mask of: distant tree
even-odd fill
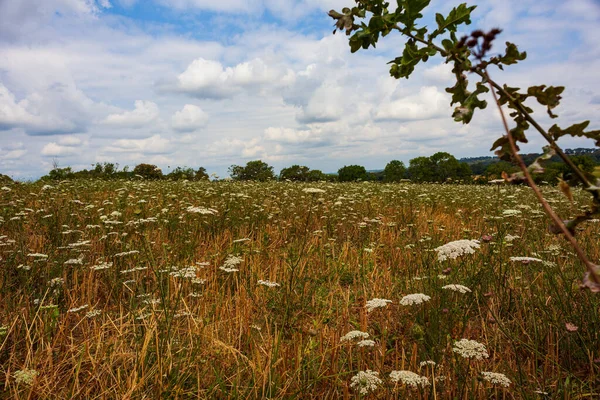
[[[430,182],[435,181],[435,173],[433,164],[429,157],[420,156],[422,157],[417,157],[409,161],[409,166],[407,170],[407,175],[410,180],[417,182]]]
[[[186,167],[177,167],[172,171],[166,175],[166,178],[172,180],[193,180],[195,176],[195,172],[192,168]]]
[[[511,163],[506,161],[501,161],[490,164],[485,171],[485,175],[490,179],[500,179],[502,176],[502,172],[506,172],[509,175],[519,170],[519,168]]]
[[[284,168],[280,171],[279,180],[303,181],[309,181],[309,174],[310,170],[307,166],[293,165],[290,167]]]
[[[49,173],[47,177],[47,178],[55,180],[59,180],[70,179],[74,177],[74,174],[71,167],[67,167],[63,168],[55,167]]]
[[[328,179],[327,175],[325,174],[320,170],[310,170],[307,175],[307,180],[311,182],[324,181]]]
[[[406,172],[406,168],[403,162],[398,160],[391,160],[386,166],[383,173],[383,180],[386,182],[395,182],[399,181],[405,177]]]
[[[209,179],[209,175],[207,173],[205,168],[204,167],[200,167],[195,171],[194,178],[196,180],[207,180]]]
[[[344,166],[338,170],[338,181],[343,182],[364,181],[368,179],[368,175],[366,170],[364,166],[354,165]]]
[[[263,181],[267,181],[275,178],[273,168],[266,163],[260,160],[255,160],[247,163],[245,167],[233,165],[229,168],[229,172],[232,179],[237,180],[245,181],[250,180]]]
[[[135,166],[133,173],[135,175],[139,175],[147,179],[152,179],[150,180],[158,179],[163,179],[163,174],[160,168],[155,165],[142,163]]]

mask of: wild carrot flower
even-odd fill
[[[374,299],[367,301],[366,304],[367,311],[368,313],[372,311],[376,308],[380,308],[388,306],[386,305],[393,302],[392,301],[386,299],[374,298]]]
[[[541,259],[532,257],[510,257],[510,260],[516,262],[521,262],[525,263],[534,262],[544,262]]]
[[[369,338],[369,334],[367,332],[363,332],[358,330],[354,330],[349,332],[340,338],[341,343],[342,342],[347,341],[351,341],[358,338],[362,339],[366,339]]]
[[[361,395],[366,395],[370,392],[375,390],[384,382],[378,377],[379,373],[371,370],[367,370],[365,371],[359,371],[356,375],[351,378],[351,382],[350,387],[356,390],[358,390]]]
[[[464,358],[474,358],[478,360],[489,357],[485,345],[473,340],[466,339],[462,339],[459,341],[455,342],[453,347],[453,351],[458,354]]]
[[[511,383],[512,383],[510,379],[505,375],[501,373],[489,372],[482,372],[483,378],[490,383],[505,387],[509,387]]]
[[[39,374],[36,370],[28,369],[25,369],[21,370],[17,370],[13,375],[17,384],[19,384],[23,383],[29,386],[31,386],[35,377]]]
[[[401,382],[402,384],[416,388],[419,386],[424,387],[430,385],[429,378],[422,376],[410,371],[402,370],[400,371],[392,371],[390,374],[390,379],[396,383]]]
[[[276,287],[281,286],[279,283],[270,281],[268,280],[260,280],[259,279],[258,284],[261,285],[269,287]]]
[[[457,240],[435,248],[438,254],[438,261],[444,261],[448,259],[455,259],[460,256],[467,254],[474,254],[476,249],[480,247],[479,240]]]
[[[308,187],[310,188],[307,188],[303,189],[303,192],[311,194],[325,193],[325,190],[316,188]]]
[[[458,292],[463,294],[468,292],[472,292],[473,291],[469,288],[465,286],[458,284],[450,284],[442,287],[442,289],[451,290],[455,292]]]
[[[367,339],[363,340],[362,340],[358,342],[357,341],[357,346],[360,347],[372,347],[375,345],[375,341]]]
[[[400,304],[403,305],[416,305],[421,304],[430,300],[432,298],[429,296],[421,293],[418,293],[414,294],[410,294],[405,296],[400,300]]]

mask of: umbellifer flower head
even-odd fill
[[[475,253],[475,249],[480,247],[479,240],[457,240],[435,248],[438,254],[438,261],[444,261],[448,259],[454,259],[465,254],[471,254]]]
[[[457,284],[448,284],[450,285],[443,286],[442,289],[450,290],[461,293],[463,294],[468,292],[472,292],[471,289],[465,286]]]
[[[369,338],[369,334],[367,332],[363,332],[358,330],[354,330],[349,332],[340,338],[341,342],[354,340],[355,339],[367,339]]]
[[[374,299],[367,301],[366,304],[367,312],[371,312],[372,311],[376,308],[386,307],[388,303],[389,303],[393,302],[390,300],[378,298],[374,298]]]
[[[453,351],[458,354],[464,358],[474,358],[478,360],[482,360],[484,358],[488,358],[489,356],[486,349],[484,345],[476,341],[467,339],[462,339],[459,341],[455,342],[453,347]]]
[[[33,381],[38,374],[39,373],[35,370],[29,369],[25,369],[21,370],[15,371],[13,375],[17,384],[23,383],[29,386],[33,383]]]
[[[365,395],[372,391],[376,390],[378,386],[382,384],[382,380],[378,377],[379,373],[371,370],[364,371],[359,371],[356,375],[351,378],[351,382],[350,387],[356,390],[358,390],[361,395]]]
[[[505,387],[509,387],[511,383],[512,383],[510,379],[505,375],[501,373],[489,372],[482,372],[483,378],[487,381],[493,384],[499,385]]]
[[[427,377],[421,376],[411,371],[402,370],[400,371],[392,371],[390,374],[390,379],[396,383],[401,382],[401,383],[411,387],[416,388],[419,386],[424,387],[430,385],[429,379]]]
[[[400,301],[401,306],[402,305],[417,305],[428,301],[431,299],[430,296],[420,293],[415,293],[417,294],[412,294],[404,296]]]

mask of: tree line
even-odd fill
[[[461,162],[448,152],[438,152],[428,157],[422,156],[411,159],[407,167],[402,161],[394,160],[388,162],[383,170],[367,171],[365,167],[360,165],[347,165],[341,168],[336,173],[327,173],[301,165],[294,165],[284,168],[276,175],[273,167],[261,160],[250,161],[243,165],[231,165],[228,171],[231,179],[238,181],[267,181],[274,180],[304,182],[329,181],[345,182],[366,181],[395,182],[406,180],[414,182],[446,182],[485,183],[492,179],[501,179],[503,173],[510,174],[517,171],[518,167],[507,161],[471,159],[475,162]],[[56,165],[42,180],[59,180],[81,178],[124,179],[136,177],[151,180],[188,180],[193,181],[210,179],[205,168],[178,167],[165,175],[158,166],[144,163],[136,165],[131,171],[127,166],[119,171],[119,165],[114,163],[97,163],[89,170],[73,171],[70,167],[60,168]],[[551,159],[546,163],[544,172],[535,176],[538,182],[556,183],[560,179],[572,179],[568,168],[564,163]],[[585,173],[592,173],[598,163],[591,155],[583,154],[570,157]],[[531,163],[538,155],[524,155]]]

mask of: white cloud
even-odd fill
[[[399,100],[392,101],[387,103],[381,104],[375,114],[375,118],[381,120],[423,120],[450,115],[449,96],[439,91],[437,87],[433,86],[430,86],[421,88],[418,94],[408,96]]]
[[[75,155],[78,151],[76,149],[70,146],[64,146],[60,145],[55,142],[51,142],[42,147],[41,155],[49,157],[62,157]]]
[[[155,135],[145,139],[120,139],[105,148],[104,151],[112,153],[130,153],[155,154],[167,154],[172,152],[171,143],[169,139],[164,138],[159,135]]]
[[[83,141],[79,138],[75,136],[66,136],[59,139],[58,143],[63,146],[76,147],[80,147],[83,143]]]
[[[208,114],[203,111],[200,107],[186,103],[182,110],[178,111],[173,115],[171,124],[174,130],[181,132],[191,132],[206,126],[209,118]]]
[[[150,101],[136,100],[135,103],[135,109],[131,111],[126,111],[122,113],[108,115],[103,122],[104,124],[118,127],[137,128],[141,128],[154,121],[159,117],[159,109],[156,103]]]
[[[225,67],[217,61],[198,58],[191,63],[184,72],[177,77],[177,86],[173,89],[201,98],[226,98],[231,97],[245,89],[257,90],[266,85],[280,86],[293,81],[294,77],[291,71],[269,66],[260,58],[238,64],[233,67]]]

